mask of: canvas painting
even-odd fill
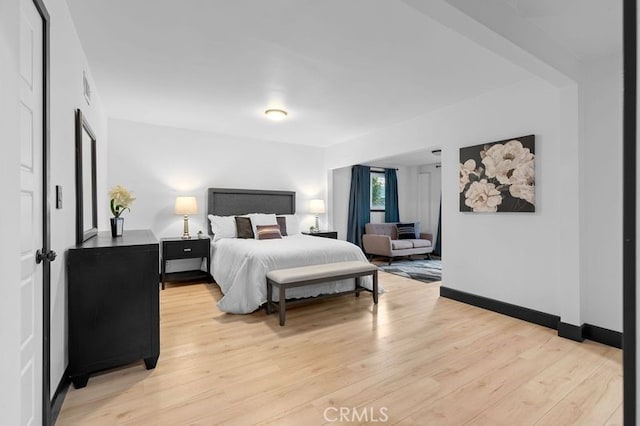
[[[460,148],[459,176],[460,212],[535,212],[535,135],[530,135],[484,144]]]

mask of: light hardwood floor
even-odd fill
[[[484,425],[613,425],[622,424],[622,351],[592,342],[577,343],[557,337],[556,331],[439,297],[438,284],[426,284],[381,272],[380,281],[387,291],[376,308],[367,292],[358,297],[346,296],[296,307],[288,311],[286,327],[279,327],[277,314],[266,317],[263,311],[248,315],[229,315],[219,312],[214,304],[221,296],[217,286],[201,284],[168,287],[161,294],[161,355],[156,369],[147,371],[141,363],[91,377],[86,389],[69,389],[57,425],[112,425],[255,424],[294,425],[349,424],[372,422],[392,424],[439,425],[479,424]]]

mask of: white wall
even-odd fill
[[[120,184],[133,191],[136,199],[129,212],[124,213],[125,229],[152,229],[157,237],[181,236],[182,232],[182,217],[173,213],[174,198],[179,195],[196,195],[200,213],[189,218],[190,232],[193,236],[201,229],[206,235],[206,189],[210,187],[279,190],[296,190],[297,214],[301,219],[301,229],[308,229],[314,222],[314,216],[308,212],[308,201],[317,198],[326,199],[326,176],[322,149],[308,146],[280,143],[117,120],[109,120],[109,187]],[[320,215],[320,228],[327,227],[326,215]]]
[[[19,2],[15,0],[0,0],[0,94],[0,169],[3,185],[3,195],[5,207],[0,215],[0,234],[3,238],[3,242],[0,246],[0,269],[3,275],[2,296],[0,300],[0,363],[0,376],[2,383],[0,387],[0,410],[3,424],[20,424],[20,320],[21,315],[20,304],[20,258],[19,254],[20,240],[19,230],[16,225],[19,221],[18,213],[20,182],[19,166],[20,162],[18,119],[19,92],[18,67]]]
[[[97,141],[97,194],[99,227],[104,230],[108,225],[108,217],[106,187],[107,163],[107,148],[108,144],[106,115],[102,107],[97,86],[93,82],[87,60],[77,35],[66,2],[62,0],[46,0],[46,6],[51,16],[51,155],[50,159],[51,229],[51,248],[61,255],[51,266],[51,389],[53,394],[68,364],[67,341],[67,294],[65,257],[62,256],[68,248],[75,245],[75,110],[80,108],[96,135]],[[92,88],[91,105],[86,103],[83,93],[83,69],[87,74]],[[55,209],[55,185],[61,185],[63,189],[63,209]]]
[[[577,192],[558,196],[558,187],[564,172],[578,176],[578,156],[564,156],[559,118],[560,95],[558,90],[540,80],[530,80],[508,88],[489,93],[331,148],[327,153],[328,168],[338,168],[425,148],[432,143],[442,147],[443,229],[443,280],[445,286],[549,313],[561,315],[565,321],[576,324],[575,318],[565,319],[563,312],[572,312],[571,305],[579,305],[579,300],[562,300],[559,296],[566,286],[573,289],[579,284],[579,267],[573,263],[565,264],[562,260],[565,251],[579,251],[577,233],[560,232],[559,223],[573,220],[577,224]],[[537,212],[533,214],[475,214],[458,212],[458,149],[462,147],[532,133],[536,135]],[[336,202],[334,208],[344,211],[344,207]]]
[[[622,332],[622,166],[622,56],[612,56],[585,65],[585,72],[581,88],[582,119],[584,136],[581,163],[581,266],[582,299],[581,307],[584,322]]]
[[[415,222],[419,220],[418,201],[418,167],[414,166],[397,166],[398,194],[398,202],[401,222]]]
[[[347,236],[348,218],[349,199],[351,176],[351,166],[334,169],[330,172],[332,177],[329,182],[331,205],[329,206],[330,228],[338,232],[338,238],[345,240]]]

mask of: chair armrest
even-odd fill
[[[433,235],[429,233],[420,233],[420,239],[422,239],[429,240],[432,244],[436,244],[435,243],[433,240]]]
[[[391,238],[386,235],[364,234],[362,238],[363,238],[363,244],[365,253],[369,254],[373,254],[391,257]]]

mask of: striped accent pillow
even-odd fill
[[[415,239],[416,237],[415,228],[415,224],[413,223],[399,223],[395,226],[397,227],[398,235],[398,239]]]
[[[281,239],[282,237],[279,225],[256,225],[256,236],[258,240],[273,239]]]

